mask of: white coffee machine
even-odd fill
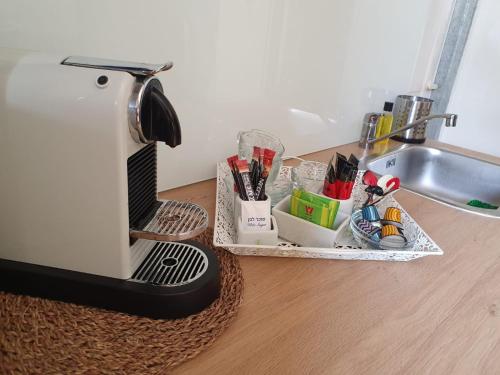
[[[201,310],[213,301],[219,294],[219,274],[217,258],[212,251],[198,243],[185,240],[203,232],[208,224],[207,212],[201,207],[190,203],[158,200],[156,188],[156,142],[164,142],[171,147],[181,144],[181,132],[177,115],[166,97],[161,83],[155,75],[172,67],[172,62],[157,65],[38,53],[0,48],[0,289],[15,292],[85,304],[158,318],[184,316]]]

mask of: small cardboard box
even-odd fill
[[[238,221],[237,226],[237,244],[260,245],[269,245],[273,246],[278,244],[278,227],[275,218],[271,215],[271,229],[262,231],[248,230],[243,229],[241,221]]]
[[[260,231],[271,230],[271,199],[266,194],[266,200],[258,201],[243,201],[236,193],[234,200],[234,217],[235,223],[241,223],[242,229],[246,231]]]

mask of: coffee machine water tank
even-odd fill
[[[159,312],[151,308],[146,312],[118,301],[108,304],[113,295],[125,295],[132,302],[131,294],[135,293],[138,301],[145,296],[140,283],[124,284],[115,283],[130,280],[152,248],[168,247],[151,240],[144,225],[131,229],[132,221],[144,223],[167,203],[157,202],[156,181],[156,142],[163,142],[173,148],[181,143],[181,131],[176,112],[166,97],[161,83],[155,75],[172,67],[172,63],[158,64],[134,63],[6,49],[0,49],[0,272],[0,289],[77,302],[76,292],[61,289],[59,294],[45,290],[33,290],[35,284],[52,285],[54,290],[63,282],[88,297],[83,303],[156,317],[184,315],[206,305],[218,295],[219,277],[216,258],[212,253],[204,257],[206,267],[195,277],[197,283],[209,285],[200,304],[193,308],[179,309],[172,315],[167,308]],[[206,228],[207,214],[203,208],[194,206],[189,211],[198,213],[197,234]],[[171,284],[170,288],[152,292],[160,300],[181,285]],[[180,258],[162,262],[165,269],[183,264]],[[186,239],[186,233],[172,237],[160,232],[160,239]],[[101,285],[101,295],[96,302],[91,295],[100,293],[88,285]],[[18,288],[6,275],[17,278]],[[120,285],[124,285],[129,294],[122,290]],[[178,219],[183,215],[171,215]]]

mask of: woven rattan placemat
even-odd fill
[[[221,295],[217,300],[201,313],[183,319],[173,320],[156,320],[66,303],[4,293],[0,291],[0,374],[82,374],[122,373],[131,374],[164,374],[170,369],[195,356],[212,344],[233,320],[242,301],[243,281],[240,265],[236,256],[222,249],[215,248],[221,267]],[[195,239],[212,248],[211,242],[212,231],[208,230]]]

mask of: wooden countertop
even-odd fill
[[[210,349],[176,369],[175,374],[468,374],[498,374],[500,370],[500,220],[483,217],[454,209],[406,191],[399,191],[395,197],[444,251],[444,256],[430,256],[407,262],[350,261],[260,257],[239,257],[245,280],[244,302],[235,321]],[[215,201],[215,179],[160,193],[161,197],[192,201],[207,207],[213,224]],[[304,156],[308,160],[328,161],[334,151],[361,154],[355,143]],[[463,150],[431,141],[436,145],[499,163],[500,159]]]

